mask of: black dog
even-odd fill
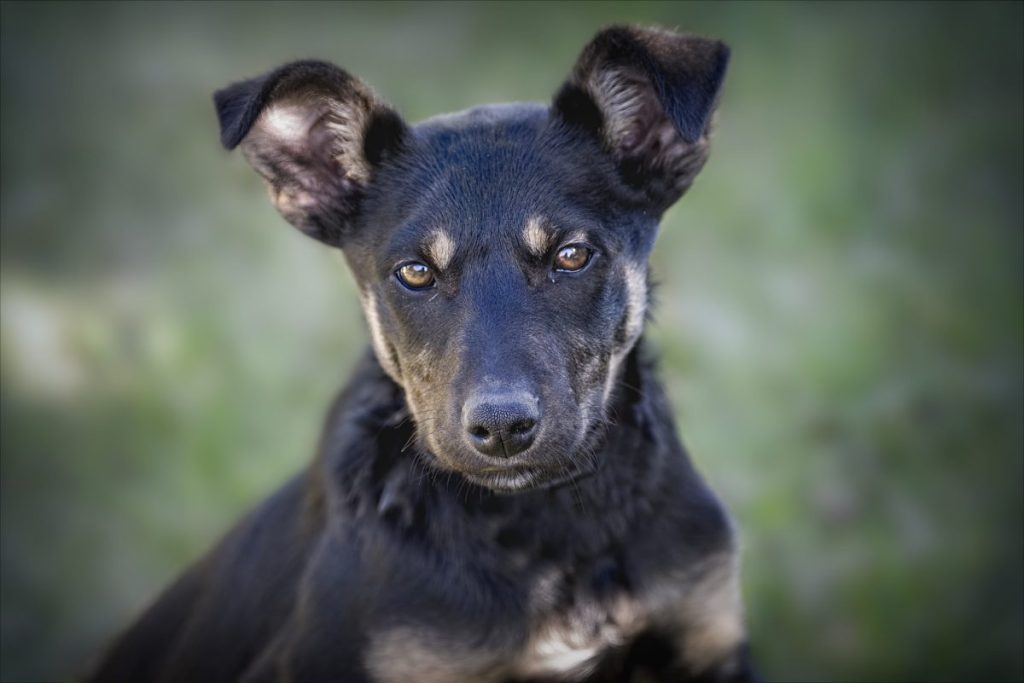
[[[359,81],[330,64],[305,60],[227,88],[214,95],[225,147],[241,146],[285,218],[308,235],[343,250],[359,286],[374,346],[329,414],[318,455],[311,467],[264,503],[170,588],[115,645],[94,676],[102,681],[374,681],[403,682],[750,680],[747,658],[733,534],[725,510],[695,472],[676,436],[670,408],[639,345],[648,299],[647,262],[662,213],[686,191],[708,156],[708,125],[725,71],[729,50],[720,42],[658,30],[615,26],[594,37],[550,106],[527,104],[487,106],[408,126]]]

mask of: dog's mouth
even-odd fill
[[[583,463],[571,462],[557,468],[547,468],[522,466],[516,467],[498,467],[476,472],[463,472],[462,476],[469,482],[499,493],[514,493],[554,488],[578,481],[593,474],[597,468],[595,463]]]
[[[595,456],[596,446],[603,434],[604,421],[583,422],[580,418],[569,415],[560,420],[551,420],[548,424],[562,425],[561,430],[542,426],[536,440],[523,451],[502,457],[488,457],[471,447],[471,442],[460,434],[459,425],[438,423],[437,417],[428,414],[423,422],[418,424],[415,434],[424,464],[434,469],[458,474],[463,481],[494,492],[509,494],[554,488],[587,478],[599,468],[601,459]]]

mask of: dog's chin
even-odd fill
[[[511,494],[555,488],[577,481],[592,474],[595,469],[594,465],[568,462],[564,466],[557,468],[515,467],[489,472],[460,472],[464,479],[476,485],[501,494]]]
[[[597,464],[589,460],[581,462],[567,459],[560,462],[547,462],[542,465],[522,463],[502,466],[498,465],[483,468],[449,462],[441,459],[428,449],[420,450],[421,457],[426,456],[425,464],[434,469],[457,474],[467,482],[500,494],[513,494],[554,488],[584,479],[597,470]]]
[[[483,473],[461,472],[462,477],[471,483],[498,493],[507,494],[533,490],[541,487],[544,479],[537,470],[514,469],[508,471]]]

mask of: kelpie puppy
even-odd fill
[[[303,60],[221,90],[214,97],[224,146],[239,147],[267,184],[272,201],[289,223],[322,242],[343,249],[358,284],[373,347],[330,412],[317,457],[308,469],[255,510],[167,591],[115,645],[94,676],[101,681],[337,681],[422,682],[749,680],[753,676],[747,660],[734,539],[726,512],[692,467],[676,435],[670,407],[639,345],[648,303],[647,264],[661,216],[690,186],[708,156],[709,122],[727,66],[728,48],[720,42],[655,29],[614,27],[596,35],[550,104],[491,105],[408,125],[364,84],[331,64]]]

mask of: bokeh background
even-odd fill
[[[411,120],[490,101],[549,99],[591,34],[612,20],[655,23],[724,38],[734,49],[711,160],[689,195],[667,215],[654,258],[660,301],[648,336],[658,348],[681,430],[699,467],[733,510],[743,534],[744,585],[755,652],[769,680],[1020,680],[1022,674],[1022,403],[1024,324],[1022,4],[515,4],[1,4],[0,36],[2,442],[2,644],[0,678],[6,681],[67,679],[168,581],[250,507],[310,459],[326,407],[367,342],[353,287],[339,256],[298,234],[277,217],[244,160],[220,150],[210,92],[299,56],[329,58],[367,80]]]

